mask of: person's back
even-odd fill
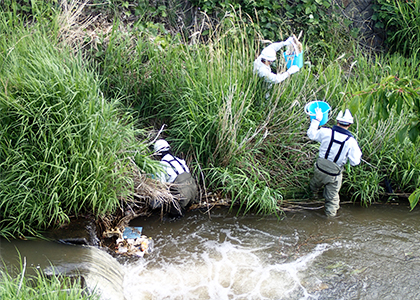
[[[174,156],[170,153],[169,152],[165,152],[161,159],[161,163],[164,168],[165,172],[159,176],[160,180],[163,182],[173,183],[177,177],[179,175],[183,173],[189,173],[189,169],[184,160]]]
[[[320,142],[319,154],[314,166],[314,174],[310,181],[310,188],[316,198],[319,189],[323,188],[323,194],[325,198],[325,211],[327,216],[335,216],[340,206],[339,205],[340,200],[339,193],[342,183],[342,173],[344,165],[349,161],[352,166],[358,165],[361,159],[362,153],[357,142],[348,129],[353,122],[353,118],[348,108],[343,115],[342,110],[337,117],[337,125],[334,125],[333,128],[322,128],[318,129],[320,122],[323,118],[321,110],[317,107],[316,112],[316,117],[312,120],[309,128],[307,134],[310,139]]]
[[[317,124],[311,124],[311,126],[308,130],[307,134],[310,139],[320,142],[321,144],[319,148],[319,157],[327,159],[337,164],[341,169],[349,159],[351,166],[359,165],[360,161],[360,158],[358,154],[358,147],[357,142],[351,133],[346,129],[338,125],[335,125],[331,128],[325,128],[323,127],[317,130]]]
[[[154,149],[156,155],[160,156],[163,170],[160,174],[157,174],[158,179],[162,182],[171,184],[170,188],[171,192],[179,203],[179,205],[173,205],[169,208],[169,212],[174,215],[182,215],[184,210],[191,204],[197,201],[198,195],[198,188],[195,180],[191,175],[189,169],[184,160],[175,156],[171,153],[169,144],[164,140],[157,140]]]

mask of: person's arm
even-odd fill
[[[258,75],[265,78],[267,82],[269,82],[275,84],[279,83],[283,81],[299,70],[300,69],[296,66],[292,66],[290,69],[285,72],[277,74],[273,73],[269,68],[265,68],[263,67],[258,70]]]
[[[348,158],[350,162],[350,165],[353,166],[359,165],[361,161],[362,153],[360,148],[358,145],[357,141],[353,139],[353,141],[350,147]]]
[[[316,119],[312,119],[312,120],[309,127],[307,131],[307,136],[312,140],[318,140],[318,136],[320,131],[318,128],[320,123],[321,122]]]
[[[264,78],[267,82],[275,84],[275,83],[279,83],[283,81],[290,75],[286,72],[280,74],[276,74],[272,72],[270,67],[266,66],[261,63],[254,63],[254,73],[257,73],[259,77],[260,77]]]
[[[286,71],[282,73],[276,75],[276,82],[274,83],[279,83],[283,81],[287,78],[291,76],[291,74],[293,74],[299,71],[299,67],[295,65],[293,65]]]
[[[284,47],[292,44],[293,42],[293,37],[289,37],[287,40],[273,43],[266,47],[272,47],[276,52],[280,50],[280,49]]]
[[[320,130],[318,130],[319,125],[323,118],[323,114],[321,109],[320,108],[316,108],[315,111],[315,118],[313,119],[312,120],[309,128],[307,132],[308,137],[312,140],[322,141],[321,140],[319,136]]]
[[[282,73],[276,74],[275,73],[275,78],[273,83],[278,83],[282,82],[289,77],[290,77],[290,73],[287,71]]]
[[[185,161],[186,160],[180,159],[180,161],[182,165],[185,170],[185,172],[190,173],[189,167],[187,165]]]

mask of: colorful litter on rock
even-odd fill
[[[153,242],[152,238],[142,235],[142,227],[125,227],[124,231],[116,241],[116,248],[115,252],[118,254],[143,257],[145,254],[149,254],[152,250],[153,246]]]

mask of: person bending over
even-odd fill
[[[276,56],[277,52],[283,47],[293,44],[293,37],[289,37],[286,41],[272,43],[262,50],[261,54],[257,58],[254,62],[254,66],[253,70],[254,74],[258,74],[258,76],[263,78],[269,83],[274,84],[282,82],[293,74],[299,71],[299,66],[293,65],[286,71],[282,73],[277,74],[273,72],[271,68],[271,64],[276,60]]]
[[[172,154],[170,146],[167,141],[163,139],[158,139],[154,145],[154,154],[160,158],[160,162],[163,168],[161,173],[157,174],[157,178],[162,182],[171,184],[170,189],[175,198],[179,202],[179,207],[176,205],[171,205],[168,212],[173,215],[183,215],[186,208],[193,203],[197,203],[198,193],[197,185],[195,180],[191,175],[189,169],[184,160],[177,157]],[[151,205],[152,209],[160,208],[162,204],[156,201],[152,201]]]

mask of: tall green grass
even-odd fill
[[[213,190],[218,190],[241,206],[245,212],[254,209],[261,213],[276,212],[281,206],[284,198],[308,199],[306,193],[313,163],[318,151],[318,144],[310,141],[306,136],[309,120],[303,111],[304,105],[309,101],[320,99],[328,102],[333,108],[328,126],[334,125],[338,110],[348,107],[353,111],[357,122],[350,128],[357,138],[366,159],[379,168],[373,168],[364,163],[354,168],[346,168],[342,193],[351,198],[367,204],[377,200],[384,191],[382,184],[386,175],[403,190],[412,191],[417,182],[417,175],[409,173],[419,157],[410,143],[398,144],[396,134],[409,117],[394,115],[388,123],[378,123],[374,114],[364,111],[363,106],[355,94],[376,82],[388,74],[416,76],[417,72],[409,66],[418,60],[409,61],[400,57],[370,55],[358,47],[356,43],[349,45],[341,57],[313,57],[309,46],[305,50],[306,64],[300,72],[270,90],[270,97],[266,98],[261,81],[252,74],[252,63],[263,47],[260,35],[241,21],[241,16],[230,15],[220,22],[219,27],[210,32],[203,43],[185,43],[167,36],[154,38],[146,36],[135,40],[130,38],[130,47],[122,43],[107,49],[107,59],[112,60],[112,65],[101,63],[101,73],[113,78],[115,84],[129,90],[125,77],[133,73],[138,81],[131,87],[134,92],[126,95],[131,107],[138,109],[142,124],[153,125],[158,128],[166,124],[163,136],[172,142],[177,153],[188,158],[196,176],[203,185]],[[113,39],[125,39],[114,30]],[[113,60],[116,57],[127,57],[127,62]],[[411,165],[401,163],[401,159],[409,161]],[[169,42],[162,46],[162,38]],[[337,48],[332,53],[341,53]],[[397,167],[391,162],[399,162]]]
[[[392,52],[399,53],[407,57],[415,55],[419,55],[420,43],[420,0],[413,0],[401,1],[397,0],[385,1],[381,0],[376,4],[374,5],[376,12],[378,21],[382,22],[386,30],[387,35],[386,42]]]
[[[59,46],[53,31],[44,31],[41,26],[24,26],[18,23],[12,28],[8,25],[10,21],[5,14],[0,14],[0,29],[3,33],[0,37],[0,201],[0,227],[2,236],[10,237],[28,234],[36,234],[37,231],[65,223],[70,215],[89,213],[98,215],[113,211],[121,204],[121,199],[128,195],[132,186],[132,177],[128,171],[129,157],[138,153],[145,154],[146,145],[136,141],[136,135],[141,132],[134,128],[134,121],[131,116],[124,113],[118,101],[105,99],[100,88],[100,79],[80,56],[72,54],[74,49]],[[151,161],[147,155],[140,156],[141,160]]]
[[[5,33],[0,39],[0,77],[2,84],[0,95],[1,128],[0,151],[0,190],[2,235],[11,236],[28,233],[67,221],[68,215],[89,212],[101,214],[114,210],[129,193],[132,183],[128,158],[134,158],[144,173],[151,171],[154,165],[147,154],[146,142],[135,142],[141,128],[157,130],[165,125],[162,136],[170,141],[176,153],[186,158],[195,176],[203,187],[220,192],[242,208],[243,212],[277,213],[286,199],[308,200],[306,192],[319,145],[305,137],[310,118],[303,112],[304,104],[321,98],[333,107],[327,127],[332,125],[339,110],[348,107],[354,112],[356,121],[351,130],[357,138],[366,160],[377,168],[364,164],[346,170],[342,193],[365,204],[375,201],[383,191],[382,183],[386,175],[403,191],[410,192],[419,187],[418,144],[399,143],[396,138],[398,130],[409,120],[410,114],[399,116],[393,112],[388,122],[378,122],[377,116],[364,108],[365,103],[354,95],[389,75],[418,76],[418,58],[408,59],[392,56],[371,56],[360,50],[355,42],[341,57],[335,57],[340,51],[335,48],[324,57],[314,57],[309,44],[305,49],[305,65],[300,72],[269,90],[270,96],[266,98],[267,88],[252,72],[252,64],[264,45],[260,34],[239,15],[228,15],[202,39],[200,31],[187,44],[179,35],[171,36],[162,32],[142,32],[137,28],[121,30],[117,21],[109,37],[105,34],[88,52],[74,51],[62,47],[39,28],[18,26],[11,30],[10,21],[2,15],[2,29]],[[279,56],[279,72],[284,67]]]

